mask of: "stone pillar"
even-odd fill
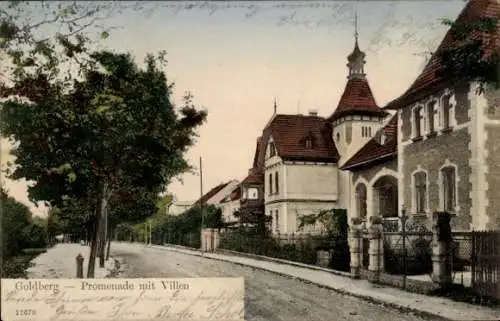
[[[349,236],[350,262],[350,269],[351,277],[355,279],[359,278],[360,274],[362,259],[362,236],[363,238],[362,221],[360,217],[356,217],[351,220],[351,223],[349,229]]]
[[[451,259],[451,250],[452,238],[450,221],[451,217],[449,213],[445,212],[435,212],[433,215],[433,225],[432,258],[433,266],[432,277],[433,281],[439,284],[442,288],[446,288],[452,284],[452,274],[450,261]]]
[[[219,232],[217,229],[205,228],[206,229],[202,229],[201,246],[201,250],[204,252],[213,252],[218,248],[220,240],[219,236]]]
[[[368,269],[370,272],[370,282],[378,282],[380,279],[380,274],[384,268],[383,263],[384,259],[383,246],[383,231],[382,218],[379,216],[371,216],[370,219],[370,227],[368,228],[369,236],[369,251],[368,249],[369,257],[369,265]]]

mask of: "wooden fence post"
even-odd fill
[[[76,277],[79,278],[83,278],[83,265],[84,259],[82,255],[80,254],[79,253],[76,257],[76,267],[77,265],[76,273]]]

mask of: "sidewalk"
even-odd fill
[[[406,311],[411,311],[426,316],[448,320],[475,320],[479,321],[494,320],[500,320],[500,309],[488,308],[450,300],[445,298],[433,297],[407,292],[399,289],[372,284],[365,280],[355,280],[348,277],[316,269],[286,264],[282,260],[278,263],[270,260],[264,261],[246,257],[212,253],[203,253],[199,251],[173,246],[152,246],[155,248],[178,252],[243,265],[265,270],[331,289],[335,291]]]
[[[41,254],[31,261],[35,265],[27,269],[27,276],[31,279],[38,278],[40,279],[53,278],[57,279],[62,278],[76,278],[76,255],[81,254],[84,258],[84,275],[86,275],[88,263],[88,258],[90,250],[88,246],[83,246],[79,244],[69,243],[60,243],[62,244],[57,244],[53,247],[48,249],[47,252]],[[106,278],[115,267],[114,262],[114,258],[110,257],[108,261],[106,261],[104,268],[100,268],[98,259],[96,260],[95,269],[95,278]]]

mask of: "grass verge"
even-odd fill
[[[4,258],[1,266],[2,272],[1,274],[3,278],[27,278],[26,270],[32,266],[33,266],[32,260],[39,255],[47,251],[45,249],[25,249],[21,254],[8,258]]]

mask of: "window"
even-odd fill
[[[421,118],[422,120],[421,112],[422,108],[421,107],[417,107],[416,109],[415,107],[413,114],[414,132],[414,138],[418,138],[421,137]]]
[[[339,141],[340,137],[340,133],[337,133],[336,136],[336,140]]]
[[[451,128],[450,127],[450,107],[451,109],[450,101],[451,95],[447,95],[443,98],[442,105],[441,125],[444,130]]]
[[[277,171],[275,174],[275,193],[278,194],[279,192],[279,175]]]
[[[366,126],[362,126],[362,137],[371,137],[371,127]]]
[[[455,168],[451,166],[447,166],[441,170],[442,184],[443,191],[442,191],[444,210],[451,213],[455,212],[456,205],[456,177]]]
[[[269,174],[269,195],[272,195],[273,191],[273,181],[272,174],[273,173]]]
[[[270,143],[269,146],[269,157],[273,157],[276,156],[276,149],[274,143]]]
[[[431,134],[435,132],[435,126],[434,122],[435,112],[435,101],[431,102],[427,105],[427,117],[428,133]]]
[[[275,232],[278,233],[279,233],[279,227],[280,223],[279,218],[279,212],[277,209],[275,212]]]
[[[380,136],[380,145],[384,145],[386,143],[387,139],[386,135],[383,131]]]
[[[366,186],[361,183],[357,185],[356,189],[356,193],[355,193],[358,216],[364,219],[366,219],[367,213],[367,193]]]
[[[427,176],[425,172],[419,172],[414,174],[415,202],[415,210],[417,214],[421,214],[426,212],[427,194]]]
[[[312,141],[309,137],[307,140],[306,138],[305,145],[306,149],[312,149]]]

